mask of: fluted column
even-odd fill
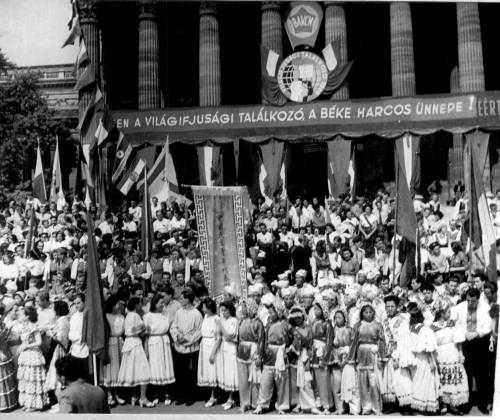
[[[325,44],[328,44],[333,41],[338,41],[339,45],[339,57],[337,57],[339,64],[345,64],[348,60],[347,36],[345,12],[343,4],[338,2],[325,2]],[[336,100],[349,100],[349,88],[347,82],[343,82],[345,83],[333,94],[331,99]]]
[[[78,69],[77,78],[86,70],[88,66],[92,66],[95,73],[95,79],[99,80],[100,57],[99,38],[99,33],[98,22],[96,12],[96,0],[79,0],[78,3],[80,24],[89,61],[85,66],[82,66]],[[78,94],[79,104],[79,120],[81,121],[87,108],[92,100],[96,85],[92,84],[80,90]],[[94,120],[89,127],[86,138],[81,137],[81,141],[89,144],[93,137],[97,127]]]
[[[138,74],[138,105],[139,109],[152,109],[160,107],[160,90],[159,67],[159,46],[158,31],[155,6],[152,1],[141,1],[139,8],[139,29]]]
[[[272,50],[281,55],[283,50],[282,29],[281,4],[276,1],[264,1],[261,8],[262,14],[261,39],[262,45]]]
[[[411,96],[416,94],[415,69],[414,62],[413,39],[413,35],[410,4],[408,3],[390,3],[391,53],[392,91],[392,96]]]
[[[469,92],[484,91],[485,86],[483,56],[479,12],[477,3],[457,3],[458,54],[459,64],[459,81],[460,91],[464,93]],[[464,174],[466,191],[470,191],[470,158],[468,147],[465,147],[464,154]],[[490,190],[490,170],[489,155],[488,153],[484,175],[485,187]]]
[[[203,2],[200,6],[199,59],[199,96],[200,106],[218,106],[221,102],[221,85],[220,62],[219,27],[216,4],[211,2]]]

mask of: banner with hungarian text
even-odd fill
[[[272,137],[279,140],[291,140],[309,137],[326,140],[332,139],[337,135],[352,138],[374,134],[385,137],[398,137],[407,131],[420,136],[440,130],[446,130],[452,132],[467,132],[478,128],[500,129],[500,91],[485,92],[456,95],[452,94],[342,101],[314,102],[303,104],[288,104],[281,107],[265,106],[260,105],[164,109],[141,111],[113,111],[117,126],[126,136],[136,142],[146,141],[163,143],[167,134],[171,143],[180,142],[198,144],[209,140],[215,143],[231,143],[235,138],[258,142],[268,140]]]
[[[247,299],[247,276],[245,246],[245,223],[248,213],[248,192],[246,187],[216,187],[192,186],[194,200],[199,242],[205,283],[211,297],[218,301],[222,300],[225,286],[230,286],[233,282],[236,295]]]

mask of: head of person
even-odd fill
[[[412,278],[410,283],[412,291],[418,291],[421,289],[422,283],[422,278],[417,276],[417,277]]]
[[[434,290],[435,290],[432,284],[428,283],[424,283],[421,288],[423,296],[424,302],[429,303],[433,301],[434,294]]]
[[[55,313],[57,317],[60,317],[65,316],[69,314],[69,309],[68,305],[65,301],[59,300],[55,302],[53,308]]]
[[[372,322],[375,318],[375,311],[371,305],[365,305],[361,308],[360,313],[360,320],[363,320],[367,322]]]
[[[407,306],[407,312],[409,313],[410,317],[410,325],[414,325],[419,324],[424,322],[424,317],[422,312],[418,306],[419,305],[414,302],[409,302]]]
[[[295,327],[299,327],[303,325],[305,321],[305,316],[302,308],[292,308],[290,311],[289,317],[289,321],[291,325]]]
[[[483,288],[483,292],[488,302],[492,303],[496,303],[497,297],[497,286],[494,282],[488,281],[484,283]]]
[[[340,310],[339,310],[335,312],[334,318],[335,326],[338,327],[344,327],[346,324],[346,318],[344,312]]]
[[[450,276],[447,281],[445,287],[446,290],[449,296],[454,296],[457,294],[458,286],[459,282],[460,284],[460,279],[456,276]]]
[[[182,285],[181,286],[185,284],[185,277],[183,272],[177,272],[175,275],[175,280],[178,285]]]
[[[37,323],[38,319],[38,314],[36,309],[32,306],[25,306],[23,311],[24,319],[28,322],[33,324]]]
[[[389,293],[391,288],[390,286],[390,282],[389,277],[385,276],[382,276],[380,280],[380,288],[383,294],[385,294]]]
[[[75,298],[74,303],[77,311],[79,312],[83,312],[85,308],[85,294],[79,292]]]
[[[173,300],[174,296],[174,290],[171,286],[167,285],[161,289],[161,293],[163,297],[164,305],[167,305]]]
[[[446,322],[450,320],[451,314],[450,308],[447,306],[443,307],[436,311],[435,317],[435,321],[444,321]]]
[[[216,314],[217,312],[217,308],[215,300],[209,297],[206,297],[202,302],[202,311],[204,315],[211,316]]]
[[[130,312],[137,312],[141,310],[142,304],[142,300],[136,297],[132,297],[128,300],[127,305],[127,310]]]
[[[50,305],[50,297],[48,292],[46,291],[39,291],[36,296],[36,304],[39,308],[44,309],[48,308]]]
[[[181,295],[179,301],[183,307],[194,305],[193,304],[195,299],[195,295],[194,294],[190,289],[186,289],[181,292]]]
[[[478,305],[480,296],[480,292],[477,288],[471,287],[469,287],[466,293],[466,297],[467,305],[469,311],[473,311],[477,310]]]
[[[316,301],[313,305],[313,311],[314,317],[317,321],[318,320],[324,321],[325,319],[324,313],[322,308],[320,304],[317,302]]]
[[[391,295],[384,298],[385,307],[386,313],[388,317],[394,317],[397,313],[400,301],[398,297],[394,295]]]
[[[81,365],[72,357],[68,355],[58,359],[55,363],[56,372],[62,384],[74,382],[81,378],[84,373],[81,370]]]
[[[235,317],[236,313],[235,307],[232,301],[228,300],[226,300],[220,303],[220,314],[222,318],[226,319],[230,317]]]
[[[111,295],[105,302],[105,312],[108,314],[116,314],[120,313],[121,309],[121,305],[119,297],[116,295]]]

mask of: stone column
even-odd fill
[[[282,28],[281,6],[280,2],[274,1],[264,1],[261,8],[262,14],[261,39],[262,45],[272,50],[281,55],[283,51]]]
[[[81,67],[78,71],[77,78],[86,70],[88,66],[92,66],[95,73],[95,79],[99,81],[100,57],[100,47],[98,22],[96,12],[96,0],[79,0],[78,4],[81,29],[89,61],[87,65]],[[78,94],[79,106],[79,120],[81,121],[85,111],[93,99],[93,95],[95,91],[95,85],[92,84],[80,90]],[[92,122],[87,132],[87,139],[81,138],[85,143],[90,143],[90,140],[93,139],[97,126],[95,122]]]
[[[339,64],[347,64],[348,58],[346,22],[344,4],[337,2],[325,2],[325,9],[324,13],[325,19],[325,45],[333,41],[339,41],[339,55],[338,60]],[[349,100],[349,88],[346,81],[332,96],[332,100]]]
[[[415,70],[414,63],[413,40],[413,35],[410,4],[408,3],[390,3],[391,53],[392,91],[392,96],[412,96],[416,94]]]
[[[159,49],[158,30],[156,18],[156,11],[153,2],[142,0],[139,6],[139,24],[138,79],[138,106],[140,110],[159,108],[161,104],[160,95],[159,64]]]
[[[485,86],[483,56],[479,12],[477,3],[457,3],[458,54],[459,62],[459,83],[460,91],[464,93],[469,92],[484,91]],[[464,174],[466,191],[470,191],[470,158],[468,147],[465,147],[464,154]],[[486,165],[484,173],[484,181],[486,190],[490,190],[490,172],[489,153],[486,159]]]
[[[199,49],[199,97],[200,106],[218,106],[221,102],[221,84],[220,61],[219,28],[217,13],[216,4],[211,2],[203,2],[200,6],[200,10],[199,14],[200,18]]]

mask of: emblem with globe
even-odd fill
[[[306,51],[299,51],[285,58],[281,64],[278,70],[277,78],[280,88],[284,95],[294,102],[309,102],[321,95],[326,85],[328,78],[328,70],[324,61],[316,54]]]

